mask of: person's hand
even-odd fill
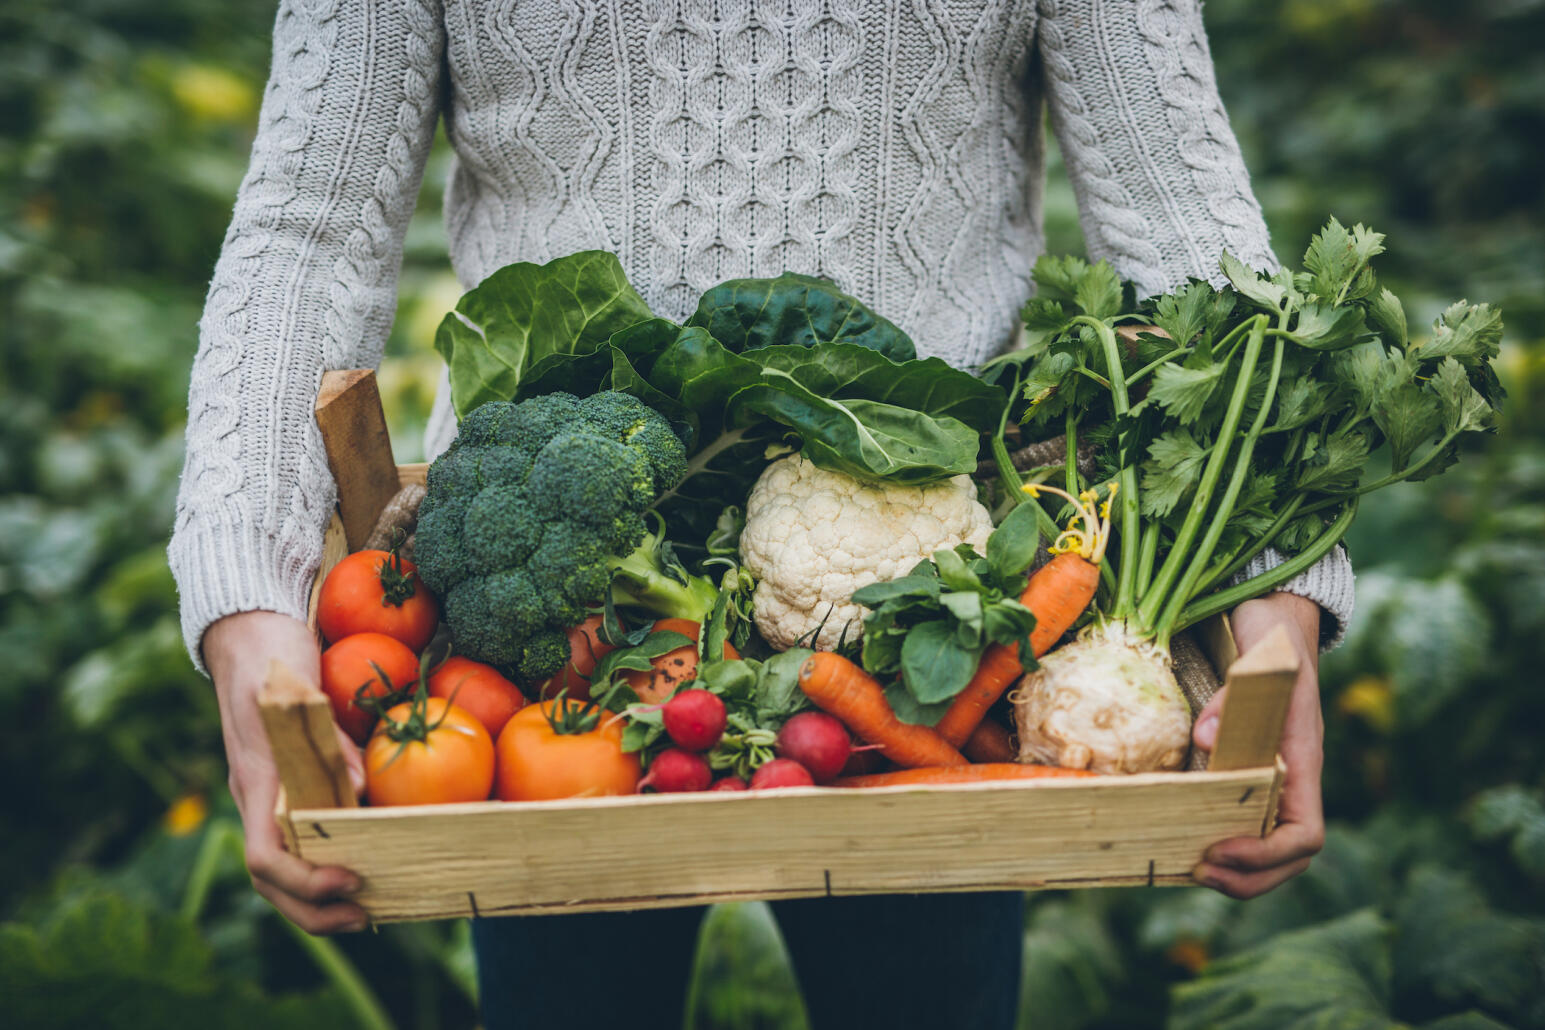
[[[282,660],[302,678],[317,684],[320,678],[319,650],[313,632],[299,620],[272,612],[257,611],[230,615],[214,623],[204,634],[202,652],[215,684],[229,769],[229,787],[240,812],[245,832],[245,857],[254,888],[289,920],[312,934],[362,930],[368,919],[362,907],[342,899],[360,888],[358,876],[340,866],[317,867],[285,851],[274,814],[279,782],[256,699],[272,658]],[[364,778],[359,749],[339,730],[340,741],[356,791],[362,789]]]
[[[1278,824],[1265,838],[1234,837],[1212,846],[1192,874],[1198,882],[1237,899],[1257,897],[1304,871],[1325,840],[1321,789],[1323,729],[1318,680],[1319,605],[1307,599],[1281,592],[1240,604],[1231,615],[1234,634],[1242,654],[1280,625],[1285,626],[1301,661],[1286,717],[1280,749],[1287,768],[1279,803]],[[1193,731],[1195,745],[1210,752],[1216,741],[1219,717],[1226,691],[1220,690],[1200,713]]]

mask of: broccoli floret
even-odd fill
[[[468,413],[451,448],[430,466],[415,542],[415,558],[424,581],[444,600],[444,614],[458,652],[534,679],[551,675],[569,658],[564,629],[583,621],[587,607],[603,600],[615,568],[629,563],[631,581],[644,574],[633,551],[647,538],[643,515],[661,492],[674,487],[686,470],[685,449],[663,417],[630,395],[607,391],[581,400],[561,392],[518,402],[490,402]],[[708,606],[663,613],[702,618]]]

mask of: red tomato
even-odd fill
[[[417,729],[423,739],[414,739],[411,733],[399,740],[392,724],[412,724],[412,703],[394,706],[370,739],[365,751],[367,798],[373,805],[405,805],[450,803],[486,800],[493,785],[495,765],[494,745],[480,721],[461,708],[440,698],[427,698]]]
[[[428,678],[428,689],[431,696],[445,698],[474,716],[483,724],[492,738],[496,738],[509,718],[526,705],[526,700],[520,689],[491,666],[460,656],[453,656],[445,660]]]
[[[566,630],[570,646],[570,660],[556,675],[538,685],[536,696],[546,699],[555,697],[562,690],[567,690],[567,697],[582,701],[589,700],[590,678],[599,659],[615,648],[599,640],[599,633],[604,620],[602,615],[592,615],[581,624]]]
[[[356,695],[363,689],[366,697],[379,697],[393,690],[410,686],[418,679],[419,659],[402,641],[380,633],[359,633],[342,638],[321,654],[321,685],[331,703],[335,719],[356,743],[363,744],[369,736],[375,717],[355,704]],[[382,673],[389,682],[382,683]]]
[[[497,798],[509,801],[540,800],[635,793],[641,773],[638,755],[621,751],[623,721],[608,712],[599,712],[595,727],[583,733],[556,733],[547,716],[561,723],[557,702],[547,701],[526,707],[511,718],[497,740]],[[566,717],[573,721],[584,715],[584,706],[574,702],[565,702]]]
[[[686,619],[666,618],[654,622],[653,631],[674,631],[686,636],[694,643],[668,652],[652,660],[652,670],[625,670],[621,676],[634,690],[642,701],[650,703],[662,703],[669,698],[678,686],[695,678],[697,663],[697,643],[701,628],[700,623]],[[735,648],[726,640],[723,651],[723,658],[732,660],[740,657]]]
[[[416,574],[416,566],[384,550],[363,550],[347,556],[332,569],[324,580],[319,596],[317,617],[319,627],[327,641],[336,642],[350,635],[367,632],[382,633],[397,639],[414,651],[422,651],[433,635],[439,620],[439,604]]]

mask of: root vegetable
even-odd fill
[[[737,776],[726,776],[714,782],[708,789],[712,792],[729,792],[744,791],[749,789],[746,781]]]
[[[910,767],[968,764],[966,759],[929,727],[904,723],[896,718],[879,683],[853,663],[835,653],[817,651],[800,667],[799,686],[817,706],[837,717],[855,734],[868,743],[878,744],[883,755],[897,764]]]
[[[722,737],[727,721],[726,709],[720,698],[707,690],[693,688],[677,694],[663,705],[661,712],[666,731],[674,743],[688,751],[701,752],[711,749]]]
[[[749,786],[752,790],[794,786],[814,786],[814,781],[810,773],[803,765],[790,759],[778,758],[765,763],[754,773]]]
[[[824,784],[835,778],[843,769],[851,752],[851,741],[847,730],[837,718],[823,712],[802,712],[789,719],[779,732],[775,748],[778,755],[798,762],[807,769],[815,783]]]
[[[687,792],[707,790],[712,782],[712,772],[707,762],[702,756],[680,748],[669,748],[655,757],[643,779],[639,781],[638,790],[642,794],[646,789],[658,792]]]
[[[1077,640],[1049,654],[1012,694],[1020,737],[1020,761],[1052,764],[1102,773],[1124,773],[1180,769],[1190,746],[1191,711],[1172,673],[1168,651],[1129,631],[1122,622],[1091,625]]]
[[[973,732],[964,745],[963,752],[973,763],[995,763],[1014,762],[1018,760],[1018,748],[1009,730],[996,721],[984,720]]]

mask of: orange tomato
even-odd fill
[[[428,698],[421,714],[423,739],[393,739],[392,723],[407,723],[413,718],[411,702],[392,707],[365,748],[366,791],[372,805],[407,805],[463,802],[487,799],[494,781],[495,755],[493,743],[482,723],[463,709],[440,698]]]
[[[445,660],[428,678],[428,689],[431,696],[445,698],[474,716],[485,726],[491,738],[496,738],[509,718],[526,705],[526,699],[518,687],[491,666],[460,656],[453,656]]]
[[[319,627],[327,641],[336,642],[350,635],[366,632],[382,633],[399,640],[414,651],[422,651],[432,637],[439,621],[439,604],[419,578],[414,564],[381,550],[363,550],[347,556],[329,572],[319,593],[317,617]]]
[[[694,643],[668,652],[652,660],[650,670],[626,670],[620,675],[634,690],[642,701],[649,703],[661,703],[668,699],[678,686],[695,678],[698,657],[696,646],[701,628],[700,623],[681,618],[666,618],[654,622],[653,631],[674,631],[686,636]],[[726,639],[723,656],[727,659],[739,659],[739,653]]]
[[[615,648],[600,640],[598,635],[604,620],[602,615],[592,615],[579,625],[566,630],[570,648],[570,660],[558,673],[538,686],[536,696],[544,699],[553,697],[566,688],[568,697],[582,701],[589,700],[590,678],[599,659]]]
[[[321,654],[321,686],[328,696],[336,721],[356,743],[364,744],[376,717],[357,706],[355,700],[362,688],[366,697],[378,697],[416,682],[419,672],[419,659],[402,641],[380,633],[360,633],[343,637]],[[390,683],[382,683],[382,673]]]
[[[508,721],[497,742],[497,768],[496,797],[508,801],[540,800],[635,793],[642,772],[637,755],[622,752],[623,720],[602,710],[595,728],[583,733],[557,733],[548,721],[549,714],[561,721],[556,701],[545,701],[525,707]],[[564,702],[570,718],[576,718],[583,706],[575,702]]]

